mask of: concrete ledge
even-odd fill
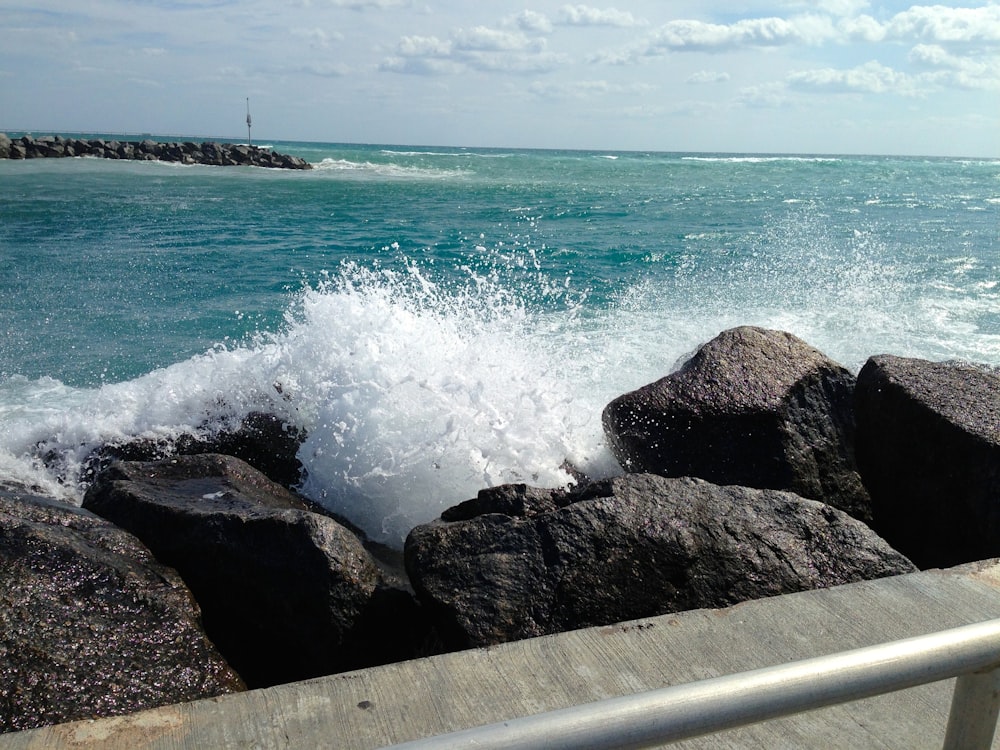
[[[192,748],[370,748],[587,702],[894,640],[1000,617],[1000,562],[992,560],[945,570],[936,570],[755,601],[720,610],[697,610],[379,667],[215,699],[156,709],[129,716],[85,721],[0,736],[0,750],[36,748]],[[672,745],[681,748],[941,748],[954,680],[938,683]]]

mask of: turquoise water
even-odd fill
[[[310,433],[302,451],[304,492],[353,518],[375,536],[395,542],[411,527],[490,484],[521,480],[554,487],[568,480],[560,467],[566,459],[597,475],[617,472],[600,433],[600,411],[610,398],[668,373],[680,358],[725,328],[746,323],[790,330],[855,371],[875,353],[1000,363],[1000,162],[950,159],[480,150],[273,142],[265,145],[308,159],[317,168],[304,172],[79,159],[0,161],[0,427],[0,474],[76,500],[83,489],[74,474],[88,451],[103,441],[219,428],[253,409],[269,409]]]

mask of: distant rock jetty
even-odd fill
[[[138,141],[70,138],[54,135],[35,137],[28,135],[13,139],[0,132],[0,158],[21,159],[73,157],[87,156],[110,159],[173,162],[190,165],[197,164],[221,166],[254,166],[270,168],[305,170],[311,169],[312,165],[304,159],[253,146],[209,141],[198,143],[190,141],[180,142],[160,142],[149,139]]]

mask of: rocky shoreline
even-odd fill
[[[402,552],[372,545],[357,530],[295,493],[300,435],[266,413],[253,415],[237,430],[208,439],[106,446],[93,456],[90,488],[80,509],[12,487],[0,492],[0,732],[110,715],[449,651],[690,609],[722,607],[752,599],[1000,556],[1000,372],[984,366],[874,355],[857,376],[787,332],[743,327],[725,331],[702,347],[678,371],[610,402],[602,415],[607,439],[626,474],[558,489],[511,485],[487,489],[410,532]]]
[[[35,137],[28,135],[13,139],[0,132],[0,158],[19,160],[41,158],[90,157],[123,160],[156,161],[173,162],[187,165],[244,166],[300,170],[312,169],[312,165],[304,159],[249,145],[209,141],[198,143],[192,141],[178,142],[160,142],[149,139],[138,141],[68,138],[57,135]]]

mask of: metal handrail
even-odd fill
[[[957,676],[944,743],[945,750],[984,750],[991,746],[1000,710],[1000,618],[926,635],[755,670],[585,704],[396,745],[397,750],[524,749],[570,750],[650,747],[921,685]]]

